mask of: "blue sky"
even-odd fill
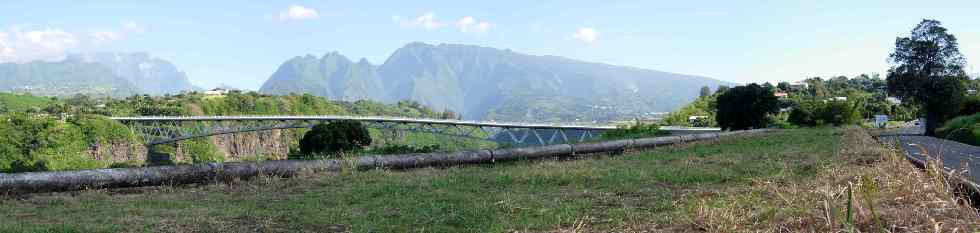
[[[980,57],[980,1],[562,1],[513,1],[505,0],[472,2],[450,1],[170,1],[0,1],[0,62],[24,62],[32,60],[58,60],[66,53],[85,52],[145,52],[170,61],[186,72],[193,82],[205,87],[226,84],[245,89],[257,89],[282,62],[294,56],[337,51],[355,60],[363,57],[378,65],[396,49],[410,42],[474,44],[538,55],[556,55],[576,59],[706,76],[739,83],[802,79],[809,76],[852,75],[885,71],[895,37],[904,35],[923,18],[933,18],[941,21],[960,39],[961,50],[970,62]]]

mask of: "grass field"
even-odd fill
[[[866,167],[857,162],[879,157],[872,153],[842,153],[843,130],[824,128],[783,130],[760,136],[723,139],[614,156],[600,156],[570,161],[526,161],[503,164],[406,171],[364,171],[283,179],[269,177],[223,184],[73,192],[0,199],[0,231],[103,232],[127,231],[202,232],[316,232],[343,231],[366,232],[468,232],[557,231],[561,232],[626,231],[724,231],[765,230],[809,219],[815,225],[799,229],[822,229],[815,219],[823,215],[810,204],[794,204],[786,200],[808,201],[800,198],[812,196],[808,190],[773,191],[773,187],[807,185],[840,187],[838,181],[816,182],[823,171]],[[871,222],[858,213],[854,225]],[[839,229],[839,223],[828,224],[829,229]],[[829,210],[830,217],[842,214]]]
[[[48,106],[53,102],[50,98],[19,94],[7,93],[0,93],[0,104],[6,107],[8,111],[17,112],[21,112],[26,111],[32,108],[42,109]]]

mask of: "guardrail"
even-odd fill
[[[488,127],[523,128],[572,129],[608,130],[617,128],[616,126],[602,125],[576,125],[556,123],[549,124],[537,123],[504,122],[438,119],[377,116],[351,116],[329,115],[284,116],[272,116],[250,115],[248,116],[149,116],[127,117],[110,117],[110,119],[126,122],[143,122],[184,121],[321,121],[350,120],[405,123],[439,124],[469,126]]]

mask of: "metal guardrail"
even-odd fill
[[[200,137],[275,129],[308,128],[318,123],[343,120],[352,120],[366,123],[369,127],[388,130],[406,130],[472,138],[477,131],[482,132],[482,140],[499,140],[498,134],[516,145],[531,143],[542,145],[558,143],[568,143],[574,141],[583,142],[597,135],[596,133],[617,128],[617,126],[597,124],[593,125],[577,123],[536,123],[481,121],[380,116],[303,115],[245,115],[243,116],[159,116],[109,117],[127,125],[143,136],[148,145],[163,144]],[[665,126],[660,128],[675,135],[700,133],[721,132],[719,128]],[[569,134],[580,135],[574,138]],[[470,130],[460,129],[468,126]]]
[[[375,116],[352,116],[330,115],[278,116],[271,116],[252,115],[248,116],[150,116],[128,117],[110,117],[110,119],[126,122],[155,122],[178,121],[291,121],[323,121],[346,120],[369,121],[382,122],[405,123],[436,124],[484,127],[519,128],[554,129],[593,130],[606,130],[615,129],[617,126],[603,125],[576,125],[556,123],[552,124],[509,122],[479,121],[440,119]]]

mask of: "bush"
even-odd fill
[[[348,120],[342,120],[329,123],[316,125],[304,135],[300,142],[300,149],[301,153],[306,155],[323,154],[333,154],[341,152],[348,152],[361,149],[362,147],[370,145],[372,141],[371,137],[366,127],[358,121]]]
[[[27,114],[11,114],[7,115],[0,115],[0,171],[10,171],[14,172],[23,171],[87,169],[92,168],[101,168],[107,165],[90,157],[87,153],[91,146],[82,127],[70,122],[60,122],[51,117],[39,116],[34,116]]]
[[[974,115],[956,117],[946,122],[942,127],[937,130],[937,135],[940,137],[976,146],[980,146],[980,124],[980,114],[972,114]]]
[[[376,154],[398,154],[421,153],[428,153],[440,151],[440,145],[424,145],[420,146],[408,145],[393,144],[391,145],[386,145],[382,147],[373,149],[369,151],[369,153]]]
[[[725,130],[741,130],[753,128],[762,128],[767,126],[770,119],[767,115],[778,112],[778,98],[774,96],[773,90],[753,83],[745,86],[739,86],[726,91],[717,97],[716,110],[716,120],[719,126]]]
[[[855,124],[860,123],[862,114],[859,102],[855,101],[818,101],[813,100],[799,102],[790,113],[788,120],[791,123],[800,126],[805,126],[809,127],[818,126],[829,124],[836,126]]]
[[[181,141],[181,147],[184,153],[190,157],[192,163],[219,163],[224,161],[224,156],[218,152],[216,146],[211,143],[207,138],[199,138],[197,139]]]
[[[980,113],[980,96],[969,96],[965,101],[963,106],[957,115],[958,116],[968,116],[973,115],[977,113]]]
[[[715,119],[715,109],[717,94],[701,97],[700,97],[690,104],[686,105],[675,111],[673,111],[662,120],[666,125],[683,126],[694,126],[689,121],[689,117],[694,116],[703,116],[707,117],[699,126],[705,126],[710,127],[717,126]]]
[[[637,124],[629,127],[619,127],[616,129],[606,131],[601,134],[600,138],[604,140],[612,140],[632,138],[641,138],[663,136],[670,134],[668,132],[660,130],[659,125],[649,124]]]

